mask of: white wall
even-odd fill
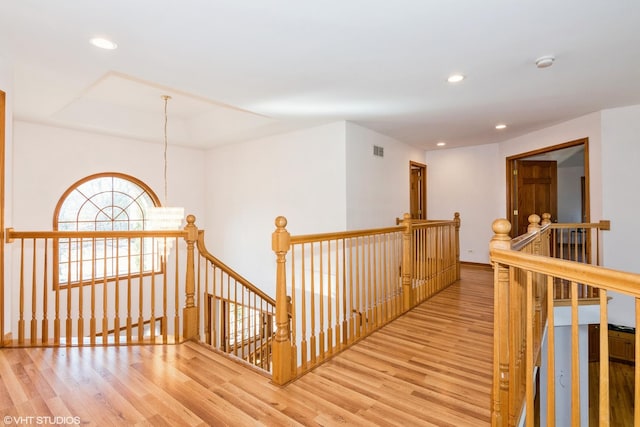
[[[460,257],[462,261],[482,263],[489,263],[488,246],[492,235],[491,224],[494,219],[503,216],[503,211],[505,188],[499,187],[504,168],[503,162],[500,158],[497,143],[463,148],[428,151],[426,155],[427,171],[427,207],[429,219],[452,219],[455,211],[460,212],[461,218],[460,241]]]
[[[14,218],[8,225],[19,231],[48,230],[52,228],[53,213],[59,198],[70,186],[83,177],[102,172],[121,172],[138,178],[151,187],[162,200],[164,193],[163,164],[163,145],[78,131],[19,121],[14,121],[13,144],[13,173],[9,175],[11,179],[13,194],[7,206]],[[201,150],[170,146],[168,152],[169,166],[168,170],[169,204],[184,206],[187,213],[199,214],[204,223],[204,202],[202,198],[204,191],[204,162]],[[17,286],[7,286],[6,299],[17,307]],[[17,262],[10,262],[8,269],[17,278]],[[11,316],[7,315],[8,329],[17,323],[10,321]],[[5,283],[18,283],[14,280]]]
[[[611,220],[611,230],[604,233],[603,239],[604,247],[604,265],[607,267],[636,273],[640,273],[640,265],[638,258],[637,242],[640,235],[637,218],[640,210],[640,192],[637,187],[640,180],[640,170],[638,166],[640,159],[640,105],[602,111],[602,154],[603,176],[603,218]],[[634,315],[634,299],[616,294],[609,304],[609,323],[631,326],[635,326]]]
[[[573,223],[582,222],[581,213],[581,177],[584,176],[584,168],[580,166],[575,167],[558,167],[557,172],[557,177],[558,187],[557,192],[558,206],[558,222],[563,223]]]
[[[277,216],[285,216],[289,222],[287,228],[292,235],[346,230],[346,195],[345,122],[337,122],[290,133],[212,149],[206,153],[206,173],[207,229],[205,235],[208,249],[217,257],[271,295],[275,296],[275,256],[271,248],[271,235],[275,228],[274,221]]]
[[[163,146],[159,144],[66,129],[20,121],[14,121],[13,156],[14,167],[12,179],[14,197],[9,201],[13,215],[12,226],[17,230],[51,230],[53,213],[60,196],[75,182],[89,175],[102,172],[119,172],[134,176],[149,185],[162,200],[164,193],[163,166]],[[203,189],[204,164],[201,150],[170,146],[168,152],[168,164],[169,204],[183,206],[186,212],[202,217],[204,212]]]
[[[410,209],[410,161],[424,163],[424,152],[416,148],[358,125],[347,122],[346,127],[346,155],[347,173],[346,177],[347,221],[347,228],[351,230],[395,226],[395,218],[400,217]],[[373,145],[384,147],[384,157],[373,156]],[[452,211],[445,218],[453,217]]]

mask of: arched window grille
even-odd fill
[[[136,178],[120,173],[102,173],[87,177],[73,184],[61,197],[56,207],[54,218],[53,229],[61,231],[127,231],[144,230],[148,228],[148,209],[160,205],[158,197],[146,184]],[[84,238],[82,239],[59,239],[54,242],[54,280],[56,285],[67,286],[112,279],[118,276],[137,275],[160,271],[161,264],[157,258],[151,238],[146,239],[102,239]]]

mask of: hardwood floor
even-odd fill
[[[28,419],[18,417],[49,417],[61,424],[95,426],[148,425],[158,426],[201,425],[257,425],[278,426],[282,425],[329,426],[341,424],[361,425],[444,426],[489,426],[492,355],[492,320],[493,316],[492,271],[481,267],[463,267],[462,280],[436,295],[431,299],[286,387],[277,387],[260,374],[194,343],[164,346],[138,346],[114,348],[2,349],[0,353],[0,413],[6,424],[27,424]]]

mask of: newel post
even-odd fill
[[[507,426],[509,421],[509,296],[509,267],[492,261],[494,272],[494,350],[492,401],[492,426]],[[490,253],[496,249],[510,250],[511,246],[511,239],[509,235],[511,228],[510,222],[505,219],[496,219],[492,225],[494,235],[490,243]]]
[[[540,252],[541,239],[540,232],[541,227],[540,222],[541,219],[539,215],[535,214],[531,214],[528,218],[529,224],[527,230],[528,233],[537,232],[537,236],[533,243],[533,253],[539,256]]]
[[[459,232],[461,223],[460,214],[459,212],[454,212],[455,234],[455,245],[456,261],[455,259],[456,265],[456,275],[455,280],[459,280],[461,276],[460,273],[460,245]]]
[[[272,346],[273,364],[272,380],[275,384],[283,385],[292,380],[292,348],[289,315],[290,310],[289,308],[290,300],[287,296],[286,281],[286,255],[290,248],[290,233],[285,229],[287,222],[286,217],[280,216],[275,219],[276,230],[272,233],[272,248],[276,255],[276,332]]]
[[[402,278],[403,306],[403,312],[410,310],[414,302],[412,287],[412,270],[413,272],[412,262],[413,258],[412,237],[413,232],[412,227],[411,215],[408,213],[404,213],[401,223],[405,228],[403,232],[403,250],[401,270]]]
[[[194,215],[188,215],[186,219],[187,224],[184,229],[187,233],[186,241],[187,247],[186,271],[185,286],[185,295],[186,293],[185,306],[183,309],[183,339],[188,340],[198,336],[198,323],[197,308],[195,305],[195,263],[194,248],[198,235],[198,230],[194,223],[196,219]]]

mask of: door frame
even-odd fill
[[[589,137],[579,139],[552,146],[545,147],[535,150],[510,156],[506,158],[506,204],[507,208],[506,217],[512,224],[516,223],[514,212],[517,206],[515,198],[515,188],[513,174],[515,163],[518,160],[533,156],[576,146],[583,145],[584,149],[584,174],[585,178],[584,187],[584,202],[585,208],[583,221],[590,222],[590,206],[589,151]],[[511,235],[512,239],[517,231],[512,225]],[[552,221],[557,220],[557,218],[552,218]]]
[[[427,199],[426,184],[427,186],[426,178],[427,170],[427,166],[428,165],[413,161],[410,161],[409,176],[409,188],[410,202],[409,211],[411,214],[411,208],[413,201],[413,193],[411,189],[412,179],[412,171],[418,168],[422,172],[420,176],[421,189],[418,202],[420,206],[420,218],[411,218],[414,219],[427,219]],[[420,199],[422,202],[420,205]]]

